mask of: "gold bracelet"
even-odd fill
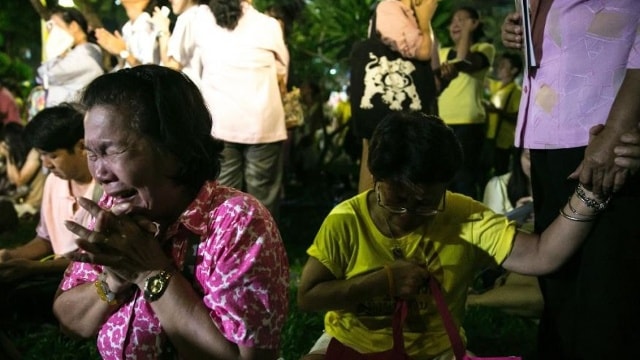
[[[565,213],[563,208],[559,208],[561,209],[559,211],[560,215],[569,220],[579,222],[591,222],[595,220],[595,217],[581,218],[576,217],[569,215]]]
[[[571,201],[572,196],[570,196],[568,200],[567,204],[569,207],[569,208],[574,215],[576,215],[588,218],[595,218],[598,213],[597,213],[593,215],[587,215],[579,213],[576,209],[572,206]]]
[[[96,288],[96,291],[101,300],[105,302],[110,306],[119,304],[116,298],[116,294],[110,290],[108,283],[106,281],[106,273],[102,273],[98,276],[98,280],[95,281],[94,284]]]
[[[384,268],[386,272],[388,281],[389,290],[389,294],[391,298],[395,298],[395,283],[394,279],[393,272],[389,265],[385,265]]]

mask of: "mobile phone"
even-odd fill
[[[526,221],[526,220],[533,211],[534,210],[533,206],[533,202],[527,202],[527,203],[506,213],[507,218],[515,221],[520,224]]]
[[[170,13],[170,9],[166,6],[162,6],[160,10],[161,13],[164,17],[168,17]]]

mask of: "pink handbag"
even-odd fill
[[[325,355],[325,359],[332,360],[408,360],[409,358],[405,351],[403,337],[403,332],[402,327],[407,315],[407,305],[405,301],[399,300],[396,304],[396,308],[394,313],[392,326],[393,332],[393,348],[383,352],[362,354],[346,346],[334,338],[332,338]],[[454,324],[438,283],[434,278],[430,278],[429,285],[437,307],[442,318],[447,333],[452,345],[452,349],[457,360],[522,360],[522,358],[517,356],[495,357],[479,357],[467,355],[464,345],[457,329]]]
[[[333,337],[330,342],[325,355],[325,359],[332,360],[410,360],[404,348],[403,332],[402,328],[407,315],[407,305],[406,301],[400,300],[396,302],[396,306],[392,322],[393,340],[393,347],[387,351],[372,353],[360,353],[349,347],[344,345]]]
[[[437,307],[440,314],[443,320],[444,325],[452,346],[453,351],[456,359],[463,360],[522,360],[522,358],[518,356],[494,357],[479,357],[467,355],[465,348],[459,333],[453,322],[452,318],[437,281],[432,276],[429,280],[429,285]]]

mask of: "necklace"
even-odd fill
[[[383,217],[385,223],[389,232],[390,236],[393,241],[394,244],[391,250],[394,258],[396,260],[403,259],[404,257],[403,252],[399,245],[399,241],[396,239],[394,235],[387,217]]]

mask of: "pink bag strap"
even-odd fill
[[[393,345],[393,349],[398,353],[405,353],[404,339],[403,332],[403,326],[405,322],[407,316],[408,310],[408,306],[406,300],[397,300],[393,318],[392,323]]]
[[[435,301],[437,309],[441,316],[447,333],[451,343],[454,354],[456,359],[461,360],[463,359],[466,353],[465,348],[457,328],[454,323],[440,288],[439,284],[435,278],[431,277],[429,280],[429,285]]]

